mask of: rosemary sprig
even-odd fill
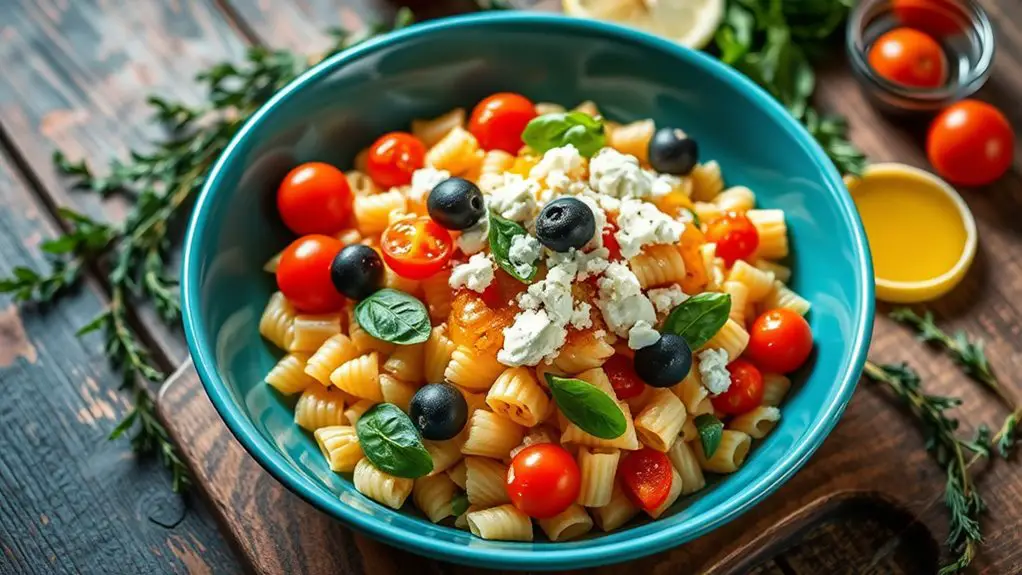
[[[208,170],[247,118],[271,96],[303,72],[316,60],[289,51],[252,47],[242,63],[221,62],[196,77],[208,90],[207,102],[197,107],[152,95],[148,100],[155,119],[168,128],[167,138],[152,144],[150,151],[132,151],[127,161],[112,160],[105,175],[99,176],[83,161],[72,161],[57,151],[53,160],[75,187],[105,196],[120,192],[134,199],[134,207],[124,222],[114,226],[62,207],[60,215],[66,222],[65,233],[41,246],[51,260],[50,272],[40,273],[26,267],[15,267],[10,278],[0,278],[0,293],[12,293],[17,301],[54,302],[81,281],[83,268],[90,265],[106,271],[111,298],[107,308],[79,330],[79,335],[95,332],[105,333],[107,354],[123,374],[122,388],[132,394],[134,406],[109,435],[112,440],[130,433],[132,446],[139,455],[155,455],[171,472],[174,491],[183,491],[189,484],[188,471],[159,420],[145,382],[158,382],[165,378],[132,322],[129,304],[134,299],[151,303],[164,321],[175,326],[181,318],[177,282],[168,272],[167,262],[172,248],[169,230],[186,219],[191,200],[201,188]],[[375,26],[355,35],[343,30],[332,30],[334,44],[324,57],[391,29],[406,26],[414,20],[409,9],[400,10],[392,26]]]

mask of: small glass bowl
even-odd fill
[[[853,11],[848,22],[846,46],[855,75],[865,91],[879,107],[887,111],[935,111],[968,97],[981,88],[990,75],[995,51],[995,35],[989,19],[984,9],[972,0],[861,0]],[[911,23],[901,21],[898,15],[907,15],[936,27],[932,30],[922,29],[940,42],[948,61],[948,81],[942,86],[935,88],[914,88],[894,83],[876,74],[867,61],[868,51],[878,37],[894,28]]]

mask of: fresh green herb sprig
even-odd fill
[[[108,274],[109,306],[79,331],[79,335],[99,331],[105,333],[107,354],[123,374],[123,388],[133,395],[134,407],[109,435],[112,440],[130,433],[132,446],[140,454],[155,454],[171,470],[174,490],[183,491],[189,484],[187,469],[158,419],[145,382],[159,382],[165,377],[138,332],[129,309],[131,299],[150,302],[164,321],[175,326],[181,320],[177,281],[168,273],[168,261],[172,247],[169,230],[186,219],[190,202],[201,188],[211,166],[248,117],[275,93],[311,66],[311,59],[288,51],[251,47],[242,63],[223,62],[198,75],[197,80],[209,93],[204,104],[197,106],[153,96],[147,101],[153,107],[154,119],[167,127],[168,135],[145,152],[131,151],[128,161],[112,160],[105,175],[98,175],[83,161],[73,162],[58,151],[53,160],[75,188],[94,192],[103,197],[119,193],[134,199],[134,207],[124,222],[111,225],[65,208],[58,213],[65,221],[65,233],[41,246],[51,261],[50,272],[41,273],[26,267],[14,268],[12,277],[0,279],[0,293],[11,293],[17,301],[54,302],[81,281],[83,268],[91,266]],[[335,42],[326,57],[383,32],[408,25],[414,20],[409,9],[400,10],[392,26],[374,26],[356,35],[340,29],[331,32]]]

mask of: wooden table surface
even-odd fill
[[[37,245],[60,230],[55,207],[65,205],[117,222],[126,215],[126,204],[71,190],[56,173],[49,158],[55,148],[100,165],[159,134],[147,120],[146,95],[156,91],[197,103],[203,96],[190,81],[196,72],[219,60],[239,58],[248,45],[261,44],[313,53],[327,46],[326,27],[389,19],[396,7],[380,0],[0,0],[0,276],[19,265],[45,266]],[[235,552],[235,542],[201,494],[184,499],[170,493],[167,475],[157,464],[136,462],[126,442],[105,441],[110,429],[129,407],[107,362],[99,336],[76,338],[73,332],[103,306],[108,293],[101,277],[92,275],[84,288],[53,309],[19,308],[0,298],[0,573],[232,573],[252,568]],[[1022,162],[1016,150],[1015,170],[989,189],[963,191],[979,223],[982,247],[975,267],[961,287],[933,306],[945,324],[985,337],[993,364],[1009,384],[1019,390],[1022,277]],[[892,520],[889,512],[864,505],[843,505],[824,522],[787,540],[781,553],[750,569],[763,573],[921,572],[931,569],[934,550],[943,533],[920,533],[908,522]],[[843,65],[821,72],[820,100],[823,105],[850,117],[853,139],[873,158],[927,166],[921,148],[922,126],[907,126],[881,117],[863,100]],[[914,343],[906,331],[878,318],[873,355],[884,361],[909,359],[921,370],[933,392],[963,396],[967,403],[958,413],[965,422],[997,422],[1004,412],[953,369],[950,363]],[[1000,30],[995,74],[980,96],[1005,110],[1015,127],[1022,126],[1022,5],[1016,0],[982,0]],[[1022,573],[1020,490],[1016,481],[1006,492],[993,493],[986,547],[977,563],[977,572]],[[890,428],[877,430],[904,449],[906,481],[920,481],[921,499],[940,491],[922,452],[922,439],[884,393],[863,385],[854,401],[875,411]],[[138,308],[136,317],[167,373],[187,358],[180,330],[167,329],[149,308]],[[413,7],[421,16],[470,10],[471,1],[423,2]],[[351,573],[374,571],[364,556],[355,558]],[[1019,470],[1002,468],[989,481]],[[940,515],[940,505],[925,506]]]

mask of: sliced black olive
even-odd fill
[[[370,247],[362,244],[353,244],[344,247],[335,257],[331,264],[330,272],[332,281],[337,291],[350,298],[356,300],[364,299],[379,289],[382,284],[384,273],[384,265],[378,253]]]
[[[684,135],[682,131],[674,128],[660,128],[650,140],[648,152],[650,164],[657,172],[681,176],[689,175],[698,162],[698,144],[695,140]]]
[[[591,209],[584,203],[576,198],[564,197],[555,200],[546,205],[540,213],[536,223],[536,233],[540,242],[551,250],[559,252],[568,252],[571,248],[580,249],[592,239],[595,232],[595,218]]]
[[[409,413],[412,420],[420,432],[423,438],[431,440],[444,440],[453,438],[460,433],[467,421],[468,407],[464,397],[456,387],[447,383],[426,384],[416,392],[410,403]]]
[[[454,177],[441,182],[434,187],[427,199],[427,209],[431,218],[445,228],[453,230],[465,230],[479,221],[485,214],[485,205],[482,193],[476,185],[469,181],[462,178]]]
[[[670,387],[678,383],[687,376],[692,366],[692,351],[684,338],[674,334],[669,333],[661,335],[660,339],[653,345],[637,350],[634,355],[634,367],[637,374],[648,385],[661,388]]]

